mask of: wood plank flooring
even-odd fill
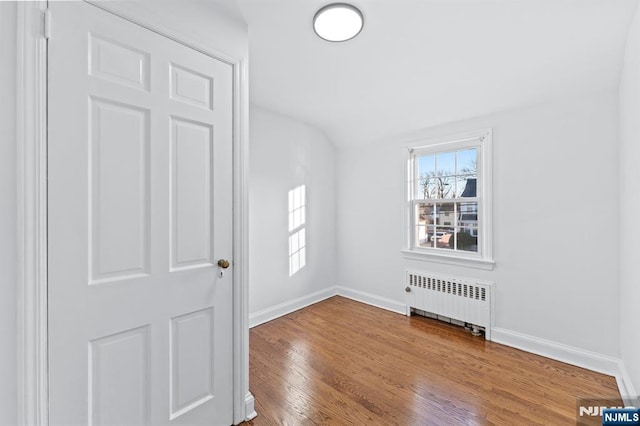
[[[406,317],[340,297],[335,297],[251,329],[250,334],[250,389],[256,399],[257,416],[249,425],[303,425],[310,424],[353,425],[499,425],[576,425],[576,402],[578,397],[620,398],[614,378],[490,342],[481,337],[475,337],[458,327],[418,316]]]

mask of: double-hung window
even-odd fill
[[[407,211],[406,250],[408,254],[445,262],[487,268],[492,266],[491,215],[491,130],[485,130],[437,140],[427,140],[408,148],[407,171]]]

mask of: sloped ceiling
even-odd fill
[[[345,43],[328,43],[318,38],[312,30],[312,17],[327,0],[239,0],[240,8],[248,25],[250,40],[250,94],[252,102],[317,126],[338,146],[369,142],[448,122],[591,91],[617,87],[628,29],[638,0],[359,0],[351,2],[365,14],[365,27],[358,37]]]

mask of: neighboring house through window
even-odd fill
[[[408,148],[407,175],[406,246],[405,253],[423,258],[486,268],[492,266],[491,191],[491,129],[439,139],[427,140]]]

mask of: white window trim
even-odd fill
[[[403,196],[404,219],[403,224],[403,247],[401,251],[403,258],[449,264],[488,270],[492,270],[495,264],[493,257],[493,233],[492,196],[493,181],[492,168],[492,128],[478,130],[441,137],[418,140],[407,144],[403,150],[405,192]],[[420,248],[412,247],[413,241],[414,223],[412,205],[413,189],[411,183],[414,178],[414,163],[412,157],[417,153],[433,153],[451,150],[451,151],[472,146],[478,146],[478,175],[480,184],[478,188],[480,201],[478,207],[480,240],[479,253],[472,253],[456,252],[433,248]]]

